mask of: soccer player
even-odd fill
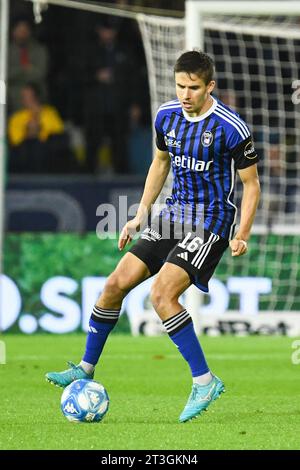
[[[215,86],[213,61],[206,53],[196,50],[183,53],[176,62],[174,69],[177,99],[163,104],[159,109],[155,120],[156,146],[154,158],[148,173],[142,198],[135,218],[127,223],[120,234],[119,249],[123,249],[132,239],[134,232],[139,229],[161,191],[171,166],[174,178],[172,193],[167,200],[166,205],[144,230],[139,239],[124,256],[108,279],[91,315],[85,353],[79,365],[69,363],[71,368],[59,373],[53,372],[46,375],[47,380],[64,388],[75,379],[93,378],[94,370],[109,334],[118,320],[122,301],[130,290],[149,277],[157,274],[152,287],[151,300],[170,338],[190,367],[192,378],[192,390],[185,407],[179,418],[179,422],[185,422],[197,416],[211,404],[224,390],[224,383],[210,371],[200,344],[193,327],[192,318],[179,301],[180,296],[192,283],[208,293],[208,282],[225,250],[230,245],[232,256],[241,256],[247,252],[247,244],[259,199],[260,189],[257,171],[258,157],[254,148],[248,127],[238,114],[211,95]],[[236,171],[244,184],[239,227],[235,233],[235,225],[237,209],[233,202]]]

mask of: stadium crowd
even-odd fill
[[[8,107],[9,171],[13,173],[49,173],[134,174],[145,173],[151,159],[151,129],[150,102],[145,57],[137,23],[132,20],[80,11],[51,5],[43,16],[43,21],[38,26],[34,23],[31,4],[18,0],[13,0],[11,10],[8,67]],[[127,4],[125,0],[116,0],[115,4]],[[144,158],[142,163],[139,155],[142,150]]]

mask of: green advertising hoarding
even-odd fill
[[[95,233],[83,234],[24,233],[7,235],[5,242],[4,267],[5,276],[2,280],[1,297],[1,328],[5,331],[23,331],[29,333],[42,330],[56,332],[60,332],[60,326],[46,327],[60,320],[63,332],[85,329],[90,309],[99,294],[107,276],[111,273],[123,255],[117,248],[117,238],[99,239]],[[214,308],[244,313],[273,312],[296,313],[300,312],[300,271],[299,266],[300,236],[255,235],[251,239],[248,254],[238,259],[232,258],[229,249],[225,254],[210,284],[210,294],[203,296],[202,310]],[[120,323],[120,331],[131,331],[127,317],[134,318],[134,294],[128,301],[124,303],[124,311],[128,315],[122,315]],[[151,308],[148,296],[144,292],[142,302],[135,308],[138,310]],[[64,314],[69,322],[63,323]],[[145,291],[149,292],[149,283]],[[85,319],[80,318],[84,313]]]

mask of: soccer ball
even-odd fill
[[[107,412],[109,407],[109,397],[103,385],[95,381],[91,380],[80,379],[73,382],[65,388],[61,398],[61,409],[64,415],[69,421],[76,422],[97,422],[101,421]]]

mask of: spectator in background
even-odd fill
[[[64,133],[64,126],[63,122],[55,108],[46,104],[42,104],[39,88],[34,84],[28,84],[21,89],[22,109],[16,112],[9,118],[8,125],[8,131],[10,147],[10,167],[13,172],[28,172],[32,173],[51,172],[60,172],[65,167],[70,155],[67,136]]]
[[[87,67],[87,83],[85,107],[85,130],[87,146],[87,170],[93,173],[97,171],[99,156],[102,147],[109,147],[111,151],[111,169],[117,173],[126,173],[128,169],[126,150],[129,126],[129,119],[132,105],[138,106],[133,97],[137,94],[139,69],[133,56],[127,48],[123,48],[118,40],[118,23],[114,23],[111,18],[105,18],[95,25],[96,41],[88,48]]]
[[[46,79],[48,67],[48,56],[47,49],[36,41],[32,36],[32,28],[30,23],[27,19],[19,18],[15,22],[12,28],[12,40],[9,47],[8,70],[8,104],[9,114],[21,108],[21,89],[29,82],[36,84],[41,91],[43,98],[46,98]]]

